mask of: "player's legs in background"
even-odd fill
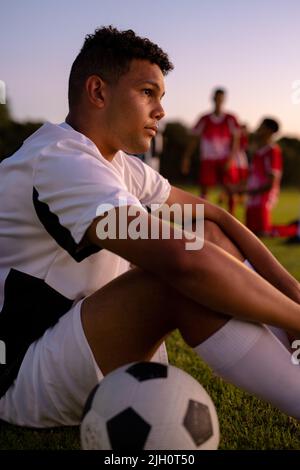
[[[246,210],[246,226],[258,236],[262,236],[270,234],[271,230],[271,216],[270,211],[264,203],[260,203],[260,204],[248,206]]]
[[[236,195],[234,191],[235,186],[238,184],[238,170],[234,162],[229,163],[228,159],[224,159],[219,162],[218,174],[219,176],[219,182],[223,189],[227,197],[228,210],[230,214],[234,215],[236,206]]]
[[[208,194],[208,190],[213,187],[217,185],[216,163],[214,160],[206,159],[200,162],[199,176],[198,180],[200,187],[200,196],[205,199],[206,199]]]
[[[200,197],[204,199],[207,199],[208,191],[208,187],[204,185],[200,185]]]

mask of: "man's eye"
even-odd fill
[[[143,92],[148,96],[152,96],[152,90],[150,89],[143,89]]]

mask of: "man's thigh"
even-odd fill
[[[85,401],[92,388],[102,379],[104,374],[95,359],[82,325],[82,304],[95,306],[95,312],[89,308],[85,309],[87,316],[92,313],[95,321],[92,328],[97,330],[97,343],[106,365],[108,358],[118,357],[122,364],[141,359],[147,359],[167,363],[167,353],[163,340],[153,343],[145,355],[141,354],[141,350],[147,342],[144,336],[155,328],[150,314],[152,310],[149,298],[153,298],[152,306],[159,305],[161,288],[158,281],[138,270],[132,270],[132,274],[121,276],[98,291],[90,297],[78,302],[71,310],[64,315],[54,327],[48,329],[42,337],[30,346],[25,356],[15,382],[0,401],[0,419],[19,425],[35,427],[47,427],[63,425],[77,425],[80,421]],[[120,350],[115,339],[120,338]],[[133,288],[133,284],[139,291],[139,295]],[[158,313],[154,309],[153,318]]]
[[[140,269],[135,268],[120,276],[90,296],[86,298],[82,306],[82,322],[84,332],[99,367],[104,374],[124,364],[141,360],[150,360],[162,343],[164,339],[177,325],[177,319],[173,312],[177,309],[174,300],[179,294],[157,277]]]

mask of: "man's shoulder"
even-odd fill
[[[282,154],[280,146],[275,143],[271,143],[273,144],[266,145],[262,147],[256,152],[255,156],[255,161],[259,161],[264,165],[265,165],[269,172],[272,168],[272,172],[277,171],[282,171]]]
[[[32,140],[25,143],[36,149],[36,155],[38,155],[40,160],[51,161],[54,165],[57,160],[72,160],[73,164],[77,160],[81,162],[87,159],[102,161],[104,160],[95,144],[88,137],[72,128],[72,127],[65,123],[59,124],[54,124],[46,122],[38,135],[32,136]]]
[[[132,177],[137,177],[151,177],[158,172],[151,167],[151,166],[146,163],[138,156],[134,154],[129,154],[123,151],[119,151],[114,159],[116,164],[120,165],[123,169],[125,175],[129,173]]]
[[[95,144],[87,137],[83,134],[77,131],[70,126],[64,122],[60,124],[54,124],[50,122],[45,122],[39,129],[25,140],[23,144],[30,145],[38,145],[41,147],[45,147],[53,145],[60,142],[64,142],[64,144],[74,145],[78,144],[96,148]]]
[[[202,116],[201,114],[198,121],[206,121],[210,120],[211,117],[213,113],[209,112],[205,112],[207,113],[203,113]]]
[[[266,146],[261,149],[261,154],[268,157],[270,156],[274,156],[281,155],[282,151],[281,152],[281,147],[276,143],[275,142]]]
[[[225,119],[228,121],[235,122],[233,123],[237,124],[237,118],[235,114],[231,112],[226,112],[225,115]]]

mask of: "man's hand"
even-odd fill
[[[234,162],[235,155],[234,153],[230,153],[230,154],[224,166],[224,170],[227,171],[231,168]]]

